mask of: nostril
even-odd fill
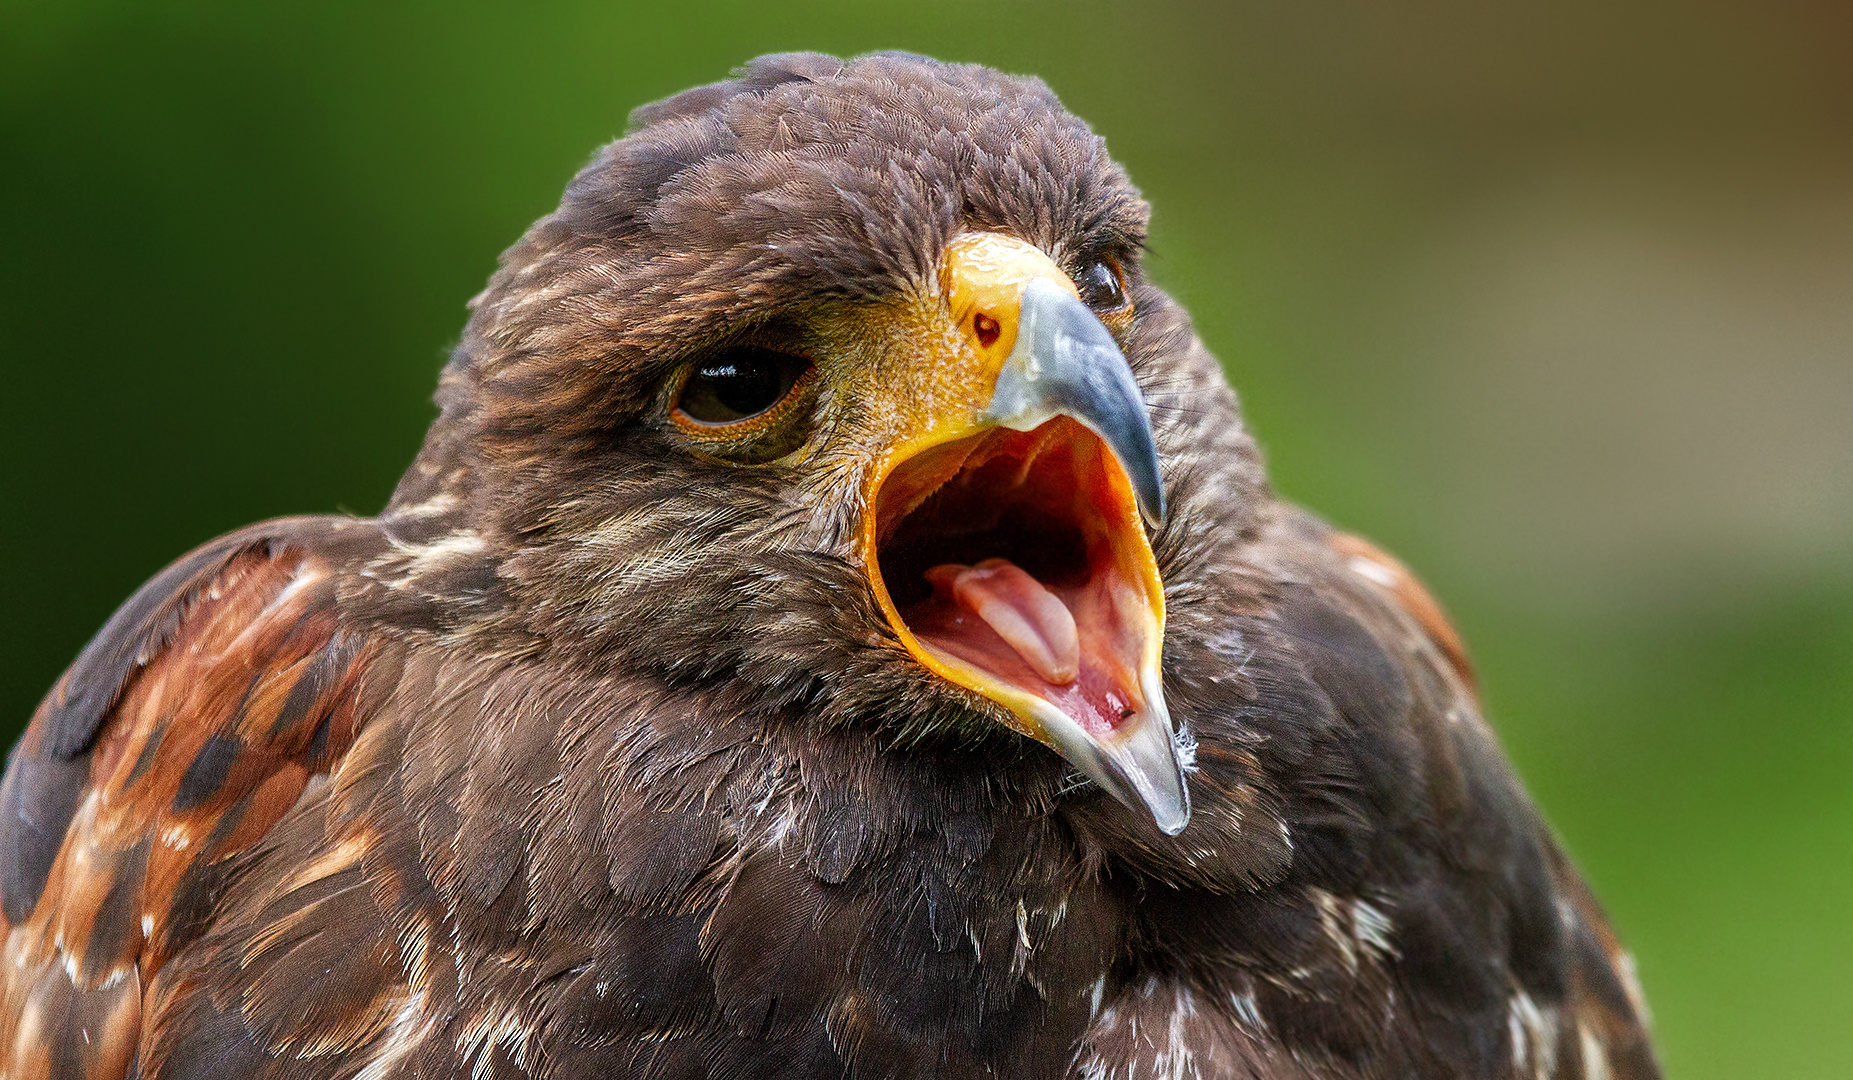
[[[973,330],[981,346],[989,349],[997,340],[1001,331],[1000,322],[980,312],[974,314],[973,323]]]

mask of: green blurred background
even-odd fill
[[[1102,133],[1157,208],[1149,270],[1187,303],[1236,384],[1286,493],[1403,554],[1452,609],[1482,668],[1490,709],[1523,775],[1636,949],[1670,1074],[1683,1079],[1853,1077],[1853,5],[1798,0],[1187,4],[650,4],[20,3],[0,1],[0,554],[0,714],[17,724],[86,638],[139,582],[196,542],[270,514],[379,508],[431,419],[433,376],[495,260],[635,106],[711,79],[763,51],[904,48],[1039,75]]]

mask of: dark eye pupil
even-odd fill
[[[1118,274],[1106,261],[1094,261],[1083,270],[1077,282],[1078,289],[1084,302],[1097,309],[1111,310],[1123,307],[1127,301]]]
[[[687,379],[678,402],[679,410],[697,422],[719,424],[742,420],[766,411],[782,401],[808,366],[808,362],[800,358],[757,347],[743,347],[703,363]]]
[[[750,414],[760,411],[776,402],[780,389],[778,371],[770,366],[757,363],[731,363],[710,366],[701,370],[696,377],[708,385],[714,398],[723,408],[742,414]]]

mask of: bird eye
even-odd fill
[[[1120,272],[1116,266],[1107,260],[1094,260],[1085,266],[1075,280],[1081,299],[1090,307],[1097,311],[1110,312],[1124,308],[1128,302]]]
[[[708,427],[734,424],[764,415],[792,397],[792,391],[813,369],[809,360],[758,346],[740,346],[697,364],[681,387],[673,417],[685,426]]]

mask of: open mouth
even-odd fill
[[[917,342],[914,315],[895,331],[909,341],[903,353],[932,361],[917,373],[923,391],[883,409],[869,430],[879,455],[864,481],[859,555],[876,599],[899,643],[917,666],[1002,708],[1004,723],[1051,748],[1106,794],[1143,815],[1165,836],[1175,836],[1189,824],[1188,738],[1173,726],[1162,688],[1163,587],[1145,529],[1167,520],[1162,465],[1143,394],[1121,345],[1064,271],[1039,248],[1007,234],[973,230],[949,241],[941,265],[942,296],[923,298],[919,318],[947,321],[952,334]]]
[[[1025,433],[1000,427],[929,448],[899,463],[877,489],[872,542],[877,591],[888,616],[910,647],[941,674],[1008,706],[1028,734],[1047,742],[1076,727],[1090,739],[1110,743],[1123,726],[1145,713],[1154,696],[1162,629],[1162,593],[1133,492],[1125,472],[1099,437],[1072,419],[1058,416]]]

